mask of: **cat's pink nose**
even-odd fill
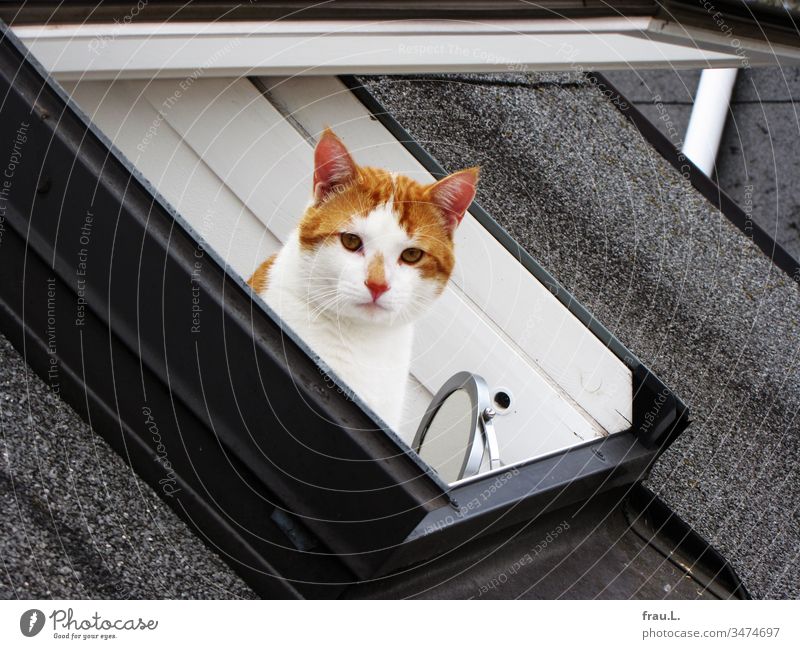
[[[369,290],[372,296],[373,302],[377,301],[380,296],[389,290],[390,286],[384,282],[378,282],[371,280],[365,280],[365,284]]]

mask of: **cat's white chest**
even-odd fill
[[[326,314],[316,314],[286,275],[292,270],[291,252],[284,250],[275,261],[267,287],[262,296],[291,329],[313,349],[340,379],[358,395],[384,420],[396,431],[400,428],[406,384],[408,377],[413,339],[413,326],[409,324],[387,327],[377,327],[345,320],[338,320]]]

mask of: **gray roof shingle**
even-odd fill
[[[0,466],[0,556],[0,597],[33,599],[48,598],[222,598],[253,597],[252,592],[218,556],[214,555],[102,439],[31,370],[5,337],[0,336],[0,427],[3,460]]]
[[[539,77],[531,74],[527,84],[485,84],[451,78],[378,78],[367,80],[367,87],[446,169],[481,164],[483,173],[477,201],[690,406],[694,423],[658,461],[647,484],[731,561],[750,590],[757,597],[800,597],[800,516],[797,505],[800,495],[800,286],[776,267],[751,242],[682,178],[594,86],[575,77],[568,85],[541,84]]]

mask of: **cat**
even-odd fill
[[[358,166],[340,138],[328,127],[321,135],[314,152],[313,197],[295,230],[291,234],[280,251],[259,266],[247,282],[325,363],[395,431],[399,430],[412,351],[414,320],[424,313],[443,291],[455,265],[453,235],[475,195],[479,170],[476,166],[459,171],[426,186],[402,175],[376,168]]]

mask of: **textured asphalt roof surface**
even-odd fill
[[[603,95],[579,76],[547,74],[424,79],[374,78],[368,87],[415,137],[448,169],[478,164],[484,167],[478,201],[588,308],[692,407],[694,424],[659,461],[647,484],[731,560],[753,595],[760,597],[800,597],[798,573],[799,532],[800,388],[800,290],[662,160]],[[0,338],[0,418],[3,460],[0,465],[1,597],[249,597],[253,593],[141,482],[118,456],[28,370],[19,354]]]
[[[796,106],[800,97],[800,67],[770,67],[739,70],[731,99],[730,110],[721,141],[716,164],[716,174],[719,184],[753,219],[794,257],[800,260],[800,184],[796,181],[800,175],[800,114]],[[674,145],[680,148],[691,114],[693,97],[700,77],[700,71],[644,70],[610,72],[605,75],[626,97],[670,138]]]
[[[475,78],[377,79],[366,82],[370,90],[429,152],[449,169],[478,164],[483,167],[478,202],[690,406],[694,423],[660,459],[646,484],[729,559],[755,597],[800,597],[800,479],[800,285],[781,271],[660,157],[604,95],[581,77],[520,75],[487,81]]]
[[[0,598],[51,598],[218,598],[253,597],[252,592],[219,557],[212,553],[100,437],[31,370],[5,337],[0,336],[0,563]]]

